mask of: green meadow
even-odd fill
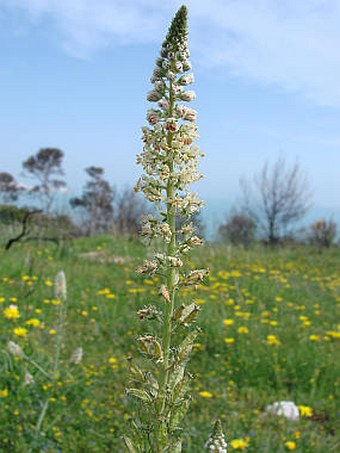
[[[184,302],[195,300],[201,307],[198,323],[201,329],[190,364],[192,404],[183,426],[183,451],[194,453],[203,451],[215,418],[221,419],[230,451],[279,453],[288,451],[322,453],[340,451],[336,430],[339,385],[339,349],[340,327],[337,309],[340,299],[340,250],[335,248],[321,251],[306,247],[270,249],[259,247],[249,250],[209,244],[192,255],[186,265],[190,268],[209,267],[209,281],[195,290],[183,290]],[[145,330],[135,313],[146,304],[159,304],[157,279],[150,280],[136,275],[135,270],[151,252],[134,238],[106,237],[76,239],[61,246],[32,243],[15,245],[8,251],[0,250],[0,324],[1,328],[0,383],[0,452],[74,452],[95,453],[124,451],[121,440],[134,408],[124,392],[128,376],[128,364],[134,356],[139,361],[135,338]],[[293,401],[300,410],[300,420],[293,421],[266,412],[266,406],[279,401]],[[67,277],[67,303],[56,299],[54,293],[54,278],[61,269]],[[23,349],[24,356],[15,356],[8,351],[8,341],[14,342]],[[75,350],[82,347],[84,352],[80,364],[70,360]],[[56,354],[59,347],[60,359],[56,366]]]

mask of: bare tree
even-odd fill
[[[225,241],[229,242],[234,245],[242,245],[246,247],[250,246],[255,240],[256,224],[252,217],[245,213],[241,212],[232,212],[227,218],[225,223],[221,224],[218,230],[218,234],[219,238]]]
[[[316,245],[320,248],[329,248],[333,243],[336,236],[337,226],[335,222],[331,220],[327,221],[322,219],[313,223],[310,227],[311,232],[310,233],[310,242]]]
[[[11,174],[6,172],[0,172],[0,193],[1,199],[4,203],[9,202],[13,202],[17,201],[21,188],[19,184]]]
[[[276,244],[285,233],[288,227],[303,218],[310,207],[311,196],[308,183],[298,163],[288,167],[285,160],[281,158],[276,161],[273,165],[265,164],[260,172],[254,175],[254,180],[250,183],[244,180],[240,182],[243,190],[244,206],[244,210],[256,223],[262,231],[265,239],[269,244]]]
[[[73,208],[81,208],[85,211],[86,217],[86,229],[87,234],[92,235],[108,231],[113,225],[113,215],[114,211],[113,206],[113,202],[115,198],[115,190],[103,176],[104,174],[104,169],[99,167],[92,166],[85,169],[90,179],[84,186],[82,197],[71,198],[70,203]]]
[[[150,208],[147,204],[145,200],[140,197],[134,190],[128,188],[123,191],[120,196],[117,202],[116,212],[115,217],[116,227],[119,233],[128,234],[137,234],[140,228],[141,219],[149,213],[150,213]]]
[[[32,177],[37,180],[37,184],[32,189],[32,193],[34,193],[42,195],[44,203],[44,209],[47,215],[51,213],[51,208],[55,192],[60,190],[66,187],[66,184],[64,180],[58,178],[58,176],[63,176],[64,172],[62,168],[62,163],[64,155],[63,151],[57,148],[41,148],[36,154],[31,156],[22,164],[26,175]]]

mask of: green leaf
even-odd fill
[[[123,436],[123,438],[125,445],[126,446],[129,453],[139,453],[140,451],[140,450],[133,442],[128,436]]]
[[[198,334],[198,328],[189,333],[183,341],[179,347],[174,359],[173,368],[170,378],[169,383],[170,388],[173,389],[180,382],[181,382],[184,376],[185,368],[189,359],[189,356],[192,350],[193,343]]]
[[[174,406],[171,412],[170,417],[169,427],[170,431],[172,431],[176,429],[182,420],[186,413],[189,407],[191,402],[191,398],[187,398],[183,400],[182,401],[182,402]]]
[[[126,390],[127,394],[131,396],[135,397],[149,403],[152,402],[152,399],[148,392],[142,389],[132,388]]]
[[[173,313],[172,317],[172,321],[176,321],[180,319],[182,315],[184,308],[185,310],[185,306],[186,305],[182,304],[176,308]]]
[[[189,387],[189,383],[192,377],[187,375],[185,375],[182,380],[177,383],[174,387],[172,391],[172,400],[174,404],[178,404],[185,396],[187,392]]]
[[[177,440],[173,441],[165,451],[171,453],[181,453],[182,451],[182,440],[180,439],[175,439]]]
[[[181,315],[179,320],[179,324],[188,324],[195,320],[200,309],[200,307],[194,303],[191,304],[186,306],[185,307]]]
[[[134,379],[138,380],[142,382],[145,382],[145,377],[143,372],[137,365],[133,364],[131,364],[129,370]]]

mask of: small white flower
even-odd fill
[[[192,73],[188,73],[190,74],[183,75],[178,81],[178,83],[184,86],[186,86],[190,84],[194,83],[194,74]]]
[[[79,364],[81,363],[83,356],[83,348],[81,347],[77,348],[76,348],[73,352],[70,359],[70,362],[78,365]]]
[[[188,102],[193,101],[195,98],[196,100],[196,94],[193,90],[189,90],[187,91],[183,91],[185,92],[181,93],[181,99]]]
[[[197,112],[193,109],[188,109],[187,107],[185,114],[184,112],[183,119],[186,120],[187,120],[191,122],[195,122],[197,119]]]
[[[266,413],[278,416],[282,416],[292,421],[298,421],[299,419],[299,411],[298,407],[293,403],[295,402],[287,401],[283,401],[279,402],[275,402],[272,404],[267,406],[266,409]]]
[[[153,109],[149,109],[147,112],[147,117],[146,117],[148,122],[152,125],[154,125],[159,122],[160,118],[160,112],[157,111]]]
[[[139,267],[136,272],[139,274],[150,273],[148,274],[153,274],[158,270],[159,266],[159,264],[154,260],[148,261],[150,260],[144,260],[143,266]]]
[[[163,110],[168,110],[169,106],[168,101],[164,98],[163,98],[158,102],[158,106]]]
[[[176,71],[178,72],[182,72],[183,70],[183,65],[180,61],[176,61],[175,66]]]
[[[34,385],[35,383],[33,376],[27,371],[29,370],[25,370],[24,380],[24,384],[27,385]]]
[[[176,119],[174,118],[168,118],[166,121],[165,125],[165,129],[171,132],[176,132],[178,129],[178,123]]]
[[[163,60],[162,65],[163,69],[167,69],[169,66],[169,62],[165,60]]]
[[[164,89],[164,82],[161,80],[157,80],[154,84],[155,89],[158,91],[160,91]]]
[[[160,100],[162,97],[162,93],[154,89],[152,91],[151,89],[147,95],[147,100],[152,102],[156,102]]]
[[[192,65],[190,61],[188,60],[187,60],[183,62],[183,70],[186,71],[190,70],[192,69]]]

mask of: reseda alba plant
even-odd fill
[[[198,330],[194,325],[199,308],[194,302],[187,304],[177,302],[177,296],[182,287],[195,286],[202,282],[208,271],[204,269],[186,271],[185,258],[192,248],[204,242],[196,236],[190,219],[192,215],[198,212],[203,203],[195,193],[191,193],[188,186],[202,177],[198,169],[198,158],[203,155],[193,141],[197,138],[196,111],[183,104],[195,99],[195,92],[185,88],[195,80],[191,70],[187,40],[187,8],[182,6],[173,19],[151,78],[154,87],[147,95],[148,100],[157,104],[146,113],[149,126],[142,128],[144,147],[136,162],[143,166],[144,172],[135,189],[142,191],[148,200],[154,203],[159,215],[146,217],[142,225],[142,236],[149,244],[156,238],[159,249],[150,260],[146,260],[136,272],[157,277],[161,284],[159,288],[160,302],[157,306],[146,306],[138,312],[140,319],[149,322],[152,333],[143,335],[138,338],[139,349],[144,358],[144,370],[131,361],[130,367],[131,377],[126,393],[136,399],[136,413],[129,436],[123,437],[129,452],[180,452],[182,448],[181,439],[181,422],[190,404],[188,390],[190,375],[185,370]]]

